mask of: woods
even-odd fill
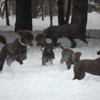
[[[71,21],[72,24],[76,15],[80,15],[82,20],[80,27],[76,35],[76,37],[78,37],[82,40],[86,42],[83,38],[86,38],[85,32],[86,34],[87,17],[87,13],[92,11],[94,10],[98,12],[99,12],[100,8],[100,1],[98,0],[56,0],[30,0],[26,1],[20,0],[2,0],[0,3],[1,4],[0,11],[0,15],[1,15],[3,19],[5,15],[6,17],[6,24],[9,25],[10,25],[9,15],[16,15],[15,30],[15,32],[19,30],[20,29],[27,29],[31,31],[33,30],[31,29],[35,27],[33,26],[32,25],[32,18],[36,18],[41,17],[43,21],[44,20],[46,16],[50,16],[50,26],[54,25],[53,24],[52,19],[53,21],[53,16],[58,16],[58,25],[62,25],[70,23],[69,22],[69,17],[72,16]]]

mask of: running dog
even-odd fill
[[[12,62],[16,60],[18,62],[21,64],[23,64],[23,59],[24,61],[27,57],[27,45],[32,46],[33,46],[33,43],[32,42],[34,38],[33,34],[27,30],[19,30],[17,33],[20,37],[16,39],[15,40],[14,42],[10,43],[6,43],[2,48],[0,54],[0,71],[2,71],[5,60],[7,59],[7,64],[10,65],[11,65]]]

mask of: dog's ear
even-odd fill
[[[24,31],[22,30],[18,30],[17,33],[19,36],[24,38]]]
[[[41,40],[39,39],[44,38],[43,35],[39,33],[39,34],[36,35],[35,38],[36,41]]]
[[[30,41],[32,41],[34,38],[33,34],[28,30],[24,30],[24,38]]]
[[[35,38],[34,37],[30,31],[28,30],[18,30],[17,33],[21,38],[24,38],[30,41],[31,41]]]
[[[80,56],[83,54],[81,52],[77,52],[79,53],[79,57]]]

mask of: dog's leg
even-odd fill
[[[42,59],[42,65],[46,65],[46,60],[43,56]]]
[[[51,57],[50,62],[50,64],[53,65],[53,61]]]
[[[75,40],[69,37],[68,38],[71,42],[71,48],[72,48],[76,47],[77,43],[74,41]]]
[[[11,55],[8,55],[6,59],[7,65],[11,66],[12,62],[15,61],[14,56],[10,54]]]
[[[84,78],[85,77],[85,73],[84,71],[81,75],[81,76],[80,80]]]
[[[77,79],[80,80],[84,78],[85,74],[85,73],[77,71],[74,70],[74,76],[73,80]]]
[[[62,59],[61,57],[60,63],[63,63],[64,61],[63,57]]]
[[[69,70],[71,67],[71,63],[68,61],[66,61],[66,65]]]
[[[53,44],[56,48],[58,45],[57,40],[59,39],[56,38],[51,38]]]
[[[5,60],[7,56],[7,52],[8,54],[7,49],[5,44],[1,50],[0,55],[0,71],[2,71]]]

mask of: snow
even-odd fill
[[[41,61],[42,53],[39,47],[36,46],[36,42],[35,40],[33,41],[34,45],[33,47],[28,47],[27,59],[25,60],[23,65],[18,64],[20,63],[14,62],[12,64],[10,68],[5,62],[3,70],[0,74],[0,100],[100,100],[100,77],[86,73],[86,75],[84,79],[80,81],[78,80],[72,80],[74,75],[73,72],[73,65],[72,65],[70,70],[67,70],[66,63],[60,64],[61,55],[61,51],[63,51],[58,47],[54,49],[55,57],[53,61],[53,65],[48,64],[44,66],[42,66]],[[88,43],[89,44],[86,44],[81,41],[77,39],[75,40],[77,44],[76,48],[72,49],[74,51],[78,51],[82,52],[81,60],[82,59],[94,59],[98,57],[99,57],[96,53],[100,48],[100,39],[87,39]],[[100,14],[95,13],[97,12],[93,12],[88,14],[88,16],[87,32],[89,32],[91,36],[93,36],[97,37],[97,34],[100,33],[100,20],[97,18],[100,18]],[[13,32],[14,30],[15,18],[14,16],[12,17],[11,15],[10,20],[11,26],[6,26],[5,21],[5,19],[0,19],[0,34],[2,34],[6,36],[7,42],[11,42],[17,38],[18,36]],[[46,17],[44,21],[41,21],[41,18],[37,19],[33,19],[33,30],[32,32],[34,36],[38,33],[39,33],[50,25],[49,21],[49,17]],[[66,38],[61,38],[59,40],[65,48],[69,48],[70,46],[70,41]],[[57,25],[57,17],[53,17],[53,25]],[[0,49],[1,49],[3,45],[1,43],[0,45]]]

